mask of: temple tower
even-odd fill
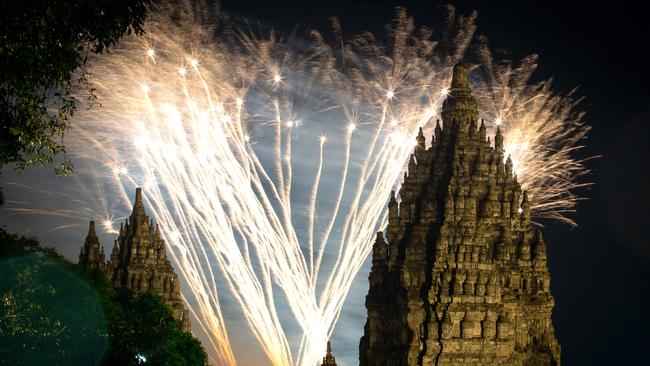
[[[121,225],[118,237],[115,241],[109,261],[104,267],[116,288],[123,287],[130,289],[136,296],[151,291],[157,293],[171,310],[175,318],[179,320],[181,327],[184,331],[190,331],[189,314],[184,308],[180,293],[180,282],[166,255],[165,243],[161,236],[159,228],[145,213],[141,189],[137,188],[132,213],[125,223]],[[94,223],[91,221],[91,228],[80,256],[80,263],[87,263],[85,253],[94,253],[94,245],[101,247],[94,231]],[[101,253],[101,263],[104,263],[103,252],[102,248]],[[89,249],[85,248],[90,245]]]
[[[335,358],[332,354],[331,345],[329,341],[327,343],[326,355],[323,359],[321,366],[337,366]]]
[[[94,270],[99,270],[103,271],[106,270],[106,264],[104,250],[100,243],[99,239],[96,234],[94,221],[90,221],[89,226],[89,230],[79,256],[79,263],[88,268]]]
[[[550,292],[550,276],[547,265],[546,248],[541,232],[531,224],[529,199],[516,180],[509,156],[504,163],[503,137],[498,129],[492,146],[483,122],[478,122],[478,107],[472,96],[465,67],[458,65],[454,68],[450,96],[444,101],[441,114],[443,126],[437,123],[431,147],[427,149],[422,129],[418,135],[416,147],[399,193],[400,203],[393,192],[388,203],[389,223],[384,233],[378,233],[373,249],[369,291],[366,300],[368,316],[360,346],[360,366],[445,365],[560,365],[560,347],[554,335],[551,317],[554,300]]]

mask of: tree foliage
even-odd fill
[[[111,343],[111,349],[106,361],[107,365],[139,365],[145,360],[147,365],[166,365],[175,366],[192,365],[201,366],[206,364],[207,357],[200,343],[189,334],[181,331],[178,321],[173,317],[171,312],[158,295],[150,292],[134,297],[126,290],[117,290],[116,301],[120,305],[109,328]]]
[[[55,364],[79,365],[86,364],[89,359],[100,359],[108,343],[105,318],[102,305],[96,291],[69,269],[67,264],[51,250],[40,248],[35,240],[12,235],[2,231],[0,270],[0,360],[0,364],[29,365],[50,363]]]
[[[84,68],[88,53],[103,53],[116,44],[121,36],[132,33],[141,34],[150,0],[32,0],[10,1],[2,0],[0,4],[0,139],[0,168],[10,163],[15,163],[18,169],[52,162],[56,154],[65,153],[63,138],[76,107],[76,101],[73,93],[76,88],[88,90],[91,99],[93,94]],[[72,167],[68,159],[55,168],[57,174],[67,174]]]
[[[207,363],[207,356],[199,341],[190,334],[181,331],[179,324],[161,298],[152,292],[135,297],[130,291],[123,289],[114,289],[106,274],[100,271],[87,271],[84,267],[70,263],[52,249],[42,248],[36,240],[8,233],[0,228],[0,359],[16,365],[39,364],[92,364],[91,359],[104,365],[181,365],[202,366]]]

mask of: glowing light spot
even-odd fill
[[[389,137],[392,141],[393,142],[398,145],[405,143],[407,139],[406,140],[406,136],[402,133],[398,132],[394,132],[389,135]]]
[[[155,50],[153,49],[148,49],[147,52],[147,56],[151,58],[153,58],[155,55]]]
[[[393,128],[398,126],[399,122],[397,119],[393,118],[390,122],[390,126],[393,127]]]
[[[280,74],[275,74],[273,77],[273,84],[276,86],[280,83],[282,82],[283,78]]]
[[[236,105],[238,108],[242,107],[242,106],[244,102],[242,98],[237,98],[236,101]]]
[[[390,90],[386,93],[386,96],[388,100],[392,100],[395,96],[395,95],[394,91]]]
[[[289,128],[291,128],[295,126],[294,122],[291,120],[290,120],[286,122],[286,126]]]
[[[134,145],[135,145],[137,149],[142,150],[146,149],[148,141],[147,137],[145,136],[140,136],[134,140]]]
[[[518,212],[519,214],[523,213],[523,209],[522,208],[518,208]]]
[[[145,363],[147,362],[147,358],[144,355],[140,354],[136,354],[135,358],[138,364]]]
[[[194,68],[196,68],[198,65],[198,60],[193,58],[189,60],[190,65]]]
[[[170,233],[170,240],[177,240],[181,237],[181,233],[179,231],[175,230]]]
[[[250,137],[247,133],[245,136],[244,134],[244,141],[246,142],[250,142]]]
[[[113,167],[113,172],[115,176],[124,175],[126,175],[128,172],[127,168],[124,166]]]
[[[408,142],[411,147],[414,148],[416,147],[418,143],[417,144],[417,140],[413,139],[408,139]]]
[[[115,229],[113,227],[113,223],[111,219],[105,219],[102,224],[103,228],[106,233],[114,233],[115,231]]]
[[[142,84],[141,87],[142,92],[146,94],[148,94],[150,90],[150,87],[146,84]]]
[[[446,87],[441,89],[441,95],[444,96],[448,96],[450,92],[449,88]]]
[[[499,126],[502,124],[502,120],[501,117],[497,117],[496,121],[495,119],[495,123],[498,127]]]
[[[321,143],[325,143],[327,141],[327,137],[325,135],[321,135],[320,140]]]
[[[184,67],[180,67],[178,71],[181,76],[186,76],[187,72],[187,71]]]
[[[347,128],[349,132],[351,132],[355,130],[357,128],[356,124],[352,123],[350,123]]]

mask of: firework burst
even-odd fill
[[[457,17],[452,10],[441,40],[432,39],[432,30],[418,27],[402,8],[389,28],[386,45],[367,33],[345,40],[339,22],[333,18],[334,47],[316,31],[308,31],[309,46],[296,48],[292,38],[283,39],[272,33],[263,36],[214,23],[215,11],[181,6],[156,9],[148,22],[145,38],[128,37],[109,57],[91,60],[93,80],[102,109],[92,108],[80,114],[68,139],[69,150],[94,170],[77,169],[99,197],[111,197],[128,207],[129,193],[140,185],[168,244],[168,249],[183,282],[183,295],[193,317],[194,331],[200,335],[213,363],[232,365],[236,363],[219,299],[225,294],[235,298],[249,327],[273,365],[315,365],[331,335],[352,282],[370,251],[375,232],[386,223],[385,205],[391,190],[396,189],[420,127],[430,132],[448,90],[453,64],[474,57],[466,53],[474,38],[475,16]],[[536,58],[527,58],[517,67],[495,63],[485,46],[479,48],[471,81],[488,126],[502,128],[519,180],[531,199],[533,215],[574,223],[564,215],[576,205],[577,179],[586,173],[583,164],[571,156],[587,132],[572,96],[559,96],[551,91],[549,82],[529,83]],[[277,303],[286,302],[301,332],[300,344],[290,344]],[[105,217],[103,228],[110,233],[113,229],[108,202],[98,202]]]

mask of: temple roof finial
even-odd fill
[[[139,187],[136,188],[135,199],[135,203],[142,203],[142,189]]]
[[[453,71],[452,82],[451,84],[452,90],[457,89],[469,89],[469,84],[467,76],[467,69],[461,64],[459,63],[454,66]]]
[[[470,84],[468,80],[468,71],[465,66],[459,63],[454,66],[452,74],[451,85],[446,98],[443,103],[442,107],[441,114],[445,128],[448,126],[455,126],[459,127],[464,131],[468,131],[471,124],[479,119],[478,106],[474,98],[472,97]]]
[[[95,223],[92,219],[89,223],[89,228],[87,236],[96,236]]]
[[[138,187],[135,194],[135,200],[131,217],[133,223],[138,225],[146,220],[146,216],[142,196],[142,188]]]
[[[327,343],[326,355],[323,359],[323,364],[322,362],[321,366],[335,366],[337,365],[335,359],[332,354],[331,349],[331,345],[329,341]]]
[[[416,140],[417,143],[416,147],[418,147],[420,149],[424,149],[426,144],[425,139],[423,132],[423,128],[421,127],[420,126]]]

